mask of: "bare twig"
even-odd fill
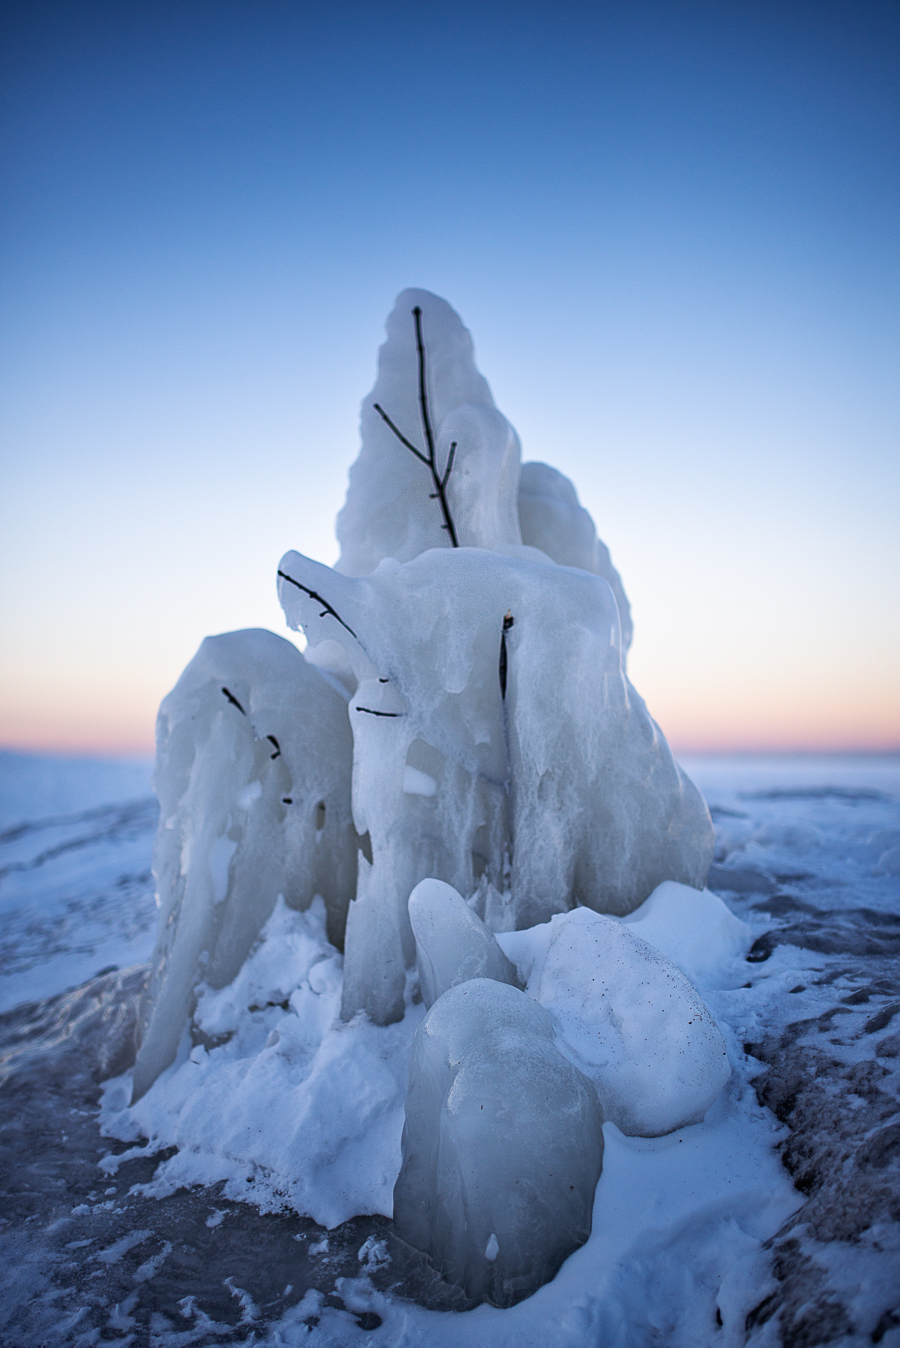
[[[429,459],[406,438],[380,405],[381,404],[375,403],[374,408],[397,437],[412,453],[426,465],[430,467]]]
[[[450,446],[447,463],[442,480],[442,486],[446,486],[452,470],[457,446],[457,442],[452,442]]]
[[[330,613],[356,640],[360,640],[353,630],[340,616],[330,603],[316,592],[303,585],[279,569],[277,575],[304,592],[312,599],[323,605],[322,617]]]
[[[511,611],[507,611],[502,623],[501,640],[499,659],[499,679],[501,694],[501,699],[505,701],[507,686],[508,660],[507,641],[506,633],[514,626],[514,619]]]
[[[402,716],[402,713],[394,713],[386,711],[376,710],[361,706],[357,706],[356,711],[363,712],[379,717],[396,718]]]
[[[233,705],[240,711],[242,715],[246,715],[245,709],[243,707],[236,697],[232,694],[228,688],[223,686],[221,690],[229,702]]]
[[[446,494],[446,489],[453,466],[457,445],[454,441],[450,447],[447,463],[443,475],[438,472],[436,460],[436,449],[428,404],[426,358],[422,332],[422,309],[417,305],[412,311],[415,324],[418,361],[418,379],[420,412],[428,454],[423,454],[400,430],[380,405],[374,403],[374,408],[402,444],[429,468],[435,489],[428,497],[439,501],[444,521],[442,528],[449,533],[452,547],[460,547]]]
[[[428,457],[430,464],[434,465],[435,451],[434,440],[428,408],[425,352],[422,334],[422,312],[421,307],[417,305],[412,311],[415,323],[418,360],[419,399],[421,414],[428,452]]]

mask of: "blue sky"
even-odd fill
[[[274,565],[288,546],[333,561],[333,522],[357,446],[358,402],[371,385],[383,321],[399,289],[418,284],[446,296],[473,332],[480,366],[530,458],[546,459],[572,477],[621,571],[636,614],[632,678],[675,744],[694,747],[884,747],[900,745],[897,496],[900,5],[875,3],[337,4],[203,2],[38,3],[7,6],[3,106],[2,374],[4,643],[0,740],[14,745],[113,750],[150,745],[155,707],[206,633],[255,624],[284,630],[274,591]]]

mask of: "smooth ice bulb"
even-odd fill
[[[531,1294],[555,1275],[561,1264],[590,1235],[593,1200],[603,1156],[602,1116],[593,1086],[556,1048],[552,1017],[526,994],[504,983],[477,978],[452,988],[437,1000],[416,1032],[411,1057],[400,1174],[394,1190],[394,1217],[398,1235],[427,1254],[448,1281],[462,1287],[470,1298],[506,1307]]]
[[[425,1006],[430,1008],[444,992],[460,983],[476,978],[488,978],[518,987],[517,970],[501,950],[492,933],[452,886],[435,879],[425,879],[416,886],[409,898],[409,914],[416,942],[419,981]]]

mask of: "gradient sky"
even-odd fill
[[[887,748],[900,746],[898,255],[900,251],[900,6],[896,3],[694,3],[305,3],[274,0],[119,0],[115,3],[29,1],[7,7],[3,81],[2,396],[2,744],[106,753],[150,749],[156,707],[205,634],[254,624],[285,632],[273,582],[278,557],[290,546],[332,563],[333,522],[357,448],[358,404],[371,385],[384,319],[399,289],[417,284],[447,297],[473,332],[480,367],[530,458],[549,461],[573,478],[623,576],[637,622],[631,677],[677,748]]]

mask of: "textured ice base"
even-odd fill
[[[148,1139],[135,1154],[149,1155],[177,1146],[177,1154],[161,1163],[153,1191],[162,1195],[183,1184],[225,1182],[227,1195],[273,1211],[286,1204],[330,1228],[359,1213],[392,1214],[392,1189],[399,1170],[407,1073],[413,1035],[426,1009],[409,1001],[414,977],[409,979],[403,1020],[387,1028],[374,1027],[363,1015],[346,1024],[340,1019],[341,957],[327,941],[324,905],[318,899],[306,913],[291,912],[280,900],[256,948],[231,984],[220,990],[201,987],[195,1017],[194,1040],[184,1035],[178,1058],[141,1100],[129,1110],[130,1072],[106,1088],[104,1128],[123,1140]],[[719,900],[697,895],[696,927],[706,932],[706,959],[718,963],[726,985],[733,979],[733,933],[722,928]],[[523,932],[497,937],[536,989],[556,926],[544,924]],[[621,1042],[613,1047],[648,1096],[647,1072]],[[575,979],[591,980],[591,961],[574,955]],[[663,937],[684,918],[677,905],[670,922],[659,925]],[[573,1051],[585,1027],[573,1015]],[[697,1044],[687,1026],[681,1046],[685,1053]],[[623,925],[613,922],[629,945],[635,944]],[[693,992],[675,969],[683,991]]]
[[[595,1188],[603,1156],[602,1117],[591,1083],[555,1047],[556,1027],[550,1015],[522,991],[491,979],[479,978],[454,986],[437,1000],[413,1038],[402,1145],[403,1161],[393,1196],[396,1233],[429,1256],[448,1281],[463,1288],[469,1297],[507,1307],[530,1295],[553,1277],[565,1258],[588,1239]]]
[[[126,1161],[111,1179],[95,1168],[104,1151],[132,1146],[99,1138],[95,1124],[97,1045],[72,1031],[68,997],[51,1005],[60,1025],[58,1050],[38,1008],[19,1008],[2,1019],[2,1060],[11,1065],[10,1042],[30,1063],[1,1093],[5,1225],[1,1225],[0,1315],[18,1348],[128,1338],[165,1347],[247,1339],[282,1348],[367,1344],[385,1348],[579,1348],[599,1342],[631,1348],[702,1348],[895,1345],[900,1333],[900,1186],[890,1137],[897,1110],[900,1055],[896,962],[900,955],[896,881],[878,868],[887,846],[900,842],[900,768],[896,759],[696,759],[685,763],[711,803],[719,838],[718,865],[735,887],[726,902],[751,925],[750,963],[724,949],[720,973],[705,975],[702,994],[725,1032],[734,1074],[704,1123],[658,1139],[626,1139],[609,1124],[591,1238],[535,1296],[505,1312],[484,1306],[460,1318],[413,1305],[408,1297],[433,1304],[389,1241],[390,1263],[377,1254],[388,1224],[378,1216],[303,1240],[302,1218],[260,1214],[252,1204],[223,1198],[221,1188],[181,1190],[160,1201],[128,1188],[149,1180],[160,1155]],[[116,795],[86,791],[53,792],[48,815],[71,810],[67,823],[47,829],[38,803],[11,815],[29,828],[0,850],[0,898],[6,951],[26,955],[0,983],[8,1002],[60,992],[130,950],[147,959],[153,934],[126,936],[139,911],[129,876],[148,869],[153,820],[118,831]],[[56,763],[39,762],[27,776],[56,781]],[[146,789],[125,774],[120,801]],[[7,850],[28,868],[6,870]],[[248,1107],[248,1137],[260,1120]],[[236,1184],[244,1163],[230,1160]]]
[[[400,1163],[400,1141],[410,1041],[425,1008],[407,1003],[404,1021],[389,1027],[375,1027],[362,1016],[349,1025],[340,1020],[341,956],[327,941],[325,905],[318,898],[306,913],[291,912],[280,898],[258,945],[231,984],[221,990],[201,989],[194,1018],[196,1045],[184,1034],[178,1058],[135,1105],[129,1109],[130,1073],[105,1087],[104,1128],[120,1140],[145,1140],[133,1155],[155,1153],[174,1146],[180,1150],[157,1169],[152,1191],[161,1196],[184,1184],[224,1182],[227,1196],[253,1202],[266,1212],[287,1206],[330,1229],[360,1213],[391,1214],[391,1194]],[[120,1163],[110,1160],[106,1172],[113,1174]]]

